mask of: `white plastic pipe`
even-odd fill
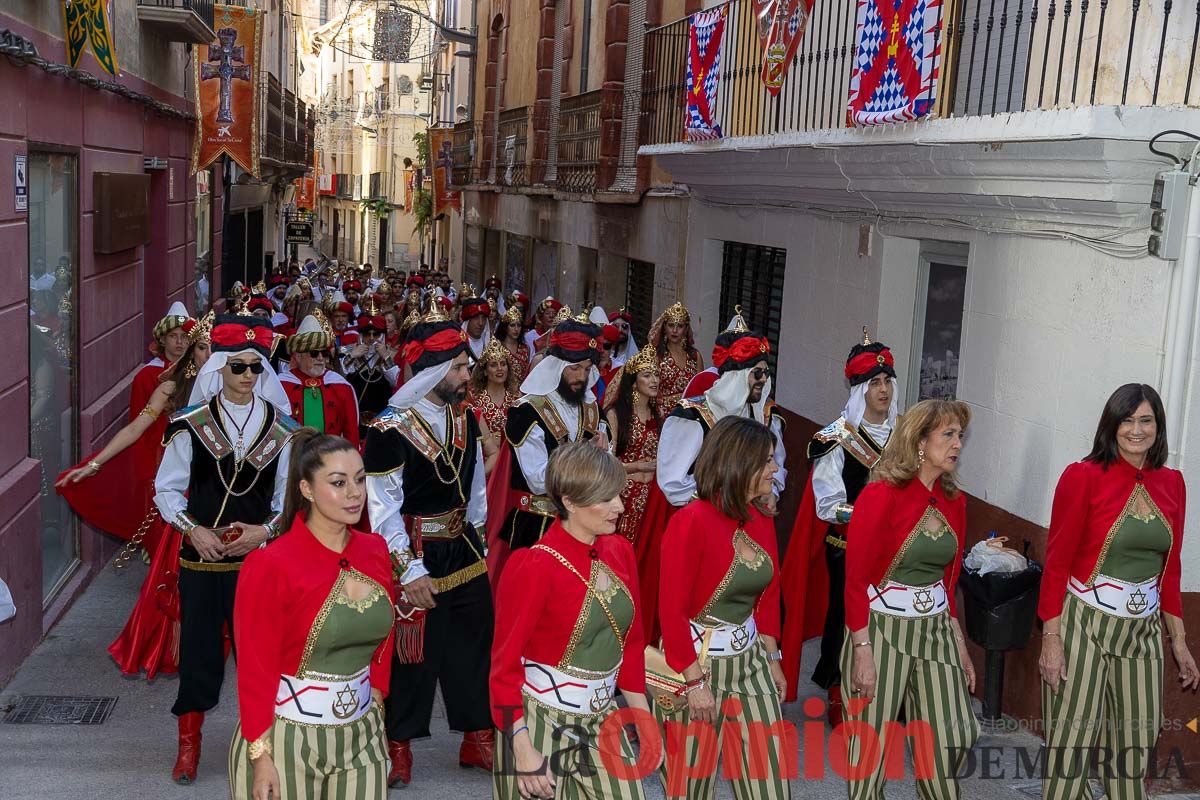
[[[1188,219],[1182,256],[1176,264],[1179,275],[1177,300],[1170,312],[1167,345],[1165,349],[1164,402],[1166,406],[1168,436],[1170,441],[1169,465],[1177,467],[1181,463],[1184,438],[1184,422],[1187,418],[1188,394],[1191,372],[1191,355],[1196,316],[1200,311],[1200,299],[1197,295],[1200,284],[1200,186],[1193,184],[1189,194]]]

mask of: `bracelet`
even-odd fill
[[[99,462],[93,459],[88,462],[86,466],[93,474],[97,473],[101,470],[102,466]]]
[[[152,421],[157,419],[160,412],[154,410],[148,403],[139,413],[139,415],[145,415],[149,417]]]
[[[870,640],[868,640],[863,642],[853,643],[853,648],[867,647],[871,646]]]
[[[196,527],[200,527],[197,519],[185,510],[178,513],[171,524],[185,537],[189,536]]]
[[[1043,638],[1050,637],[1062,638],[1058,632],[1043,632]]]
[[[767,653],[766,658],[768,662],[781,662],[783,659],[783,655],[781,650],[775,650],[777,651]]]
[[[524,731],[528,732],[529,729],[527,725],[522,725],[511,733],[511,737],[515,738],[520,732]]]
[[[254,761],[264,756],[272,756],[273,750],[268,734],[264,734],[261,738],[249,744],[248,753],[250,761]]]
[[[683,691],[683,695],[686,696],[692,692],[706,686],[706,679],[702,679],[697,682],[685,684],[685,687]]]

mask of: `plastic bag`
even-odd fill
[[[14,617],[16,613],[16,609],[11,592],[3,580],[0,580],[0,623],[4,622]]]
[[[1017,551],[1004,547],[1007,537],[1001,536],[993,536],[977,543],[964,559],[964,567],[982,575],[994,572],[999,573],[1021,572],[1028,567],[1028,559]]]

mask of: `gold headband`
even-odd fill
[[[509,307],[500,319],[511,324],[519,324],[523,322],[523,310],[521,304],[516,304]]]
[[[499,362],[507,362],[508,352],[498,339],[492,338],[482,352],[479,358],[479,363],[484,364]]]
[[[633,374],[646,370],[651,370],[657,374],[658,368],[658,359],[656,349],[653,345],[648,344],[642,348],[639,352],[627,361],[624,366],[624,370],[628,373]]]
[[[190,342],[194,344],[202,341],[207,343],[211,343],[211,334],[215,319],[215,312],[211,310],[202,317],[193,328],[189,335]]]
[[[685,306],[680,302],[676,302],[661,313],[664,321],[675,324],[686,324],[690,323],[690,314]]]
[[[551,324],[551,327],[555,327],[561,323],[572,318],[572,312],[570,307],[564,304],[560,310],[557,313]]]

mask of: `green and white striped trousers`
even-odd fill
[[[1056,696],[1043,681],[1042,693],[1047,753],[1042,795],[1045,800],[1091,800],[1087,784],[1092,751],[1098,745],[1109,753],[1108,765],[1096,768],[1109,800],[1143,800],[1146,796],[1144,782],[1149,756],[1162,724],[1163,656],[1160,614],[1138,619],[1119,617],[1102,612],[1067,593],[1060,625],[1068,677]]]
[[[912,742],[917,790],[922,800],[958,800],[959,788],[956,774],[966,753],[979,738],[979,726],[971,706],[953,627],[947,611],[925,618],[894,616],[872,611],[868,623],[877,676],[875,697],[859,709],[861,701],[850,694],[850,680],[853,673],[853,644],[847,634],[842,651],[845,722],[839,732],[846,736],[848,791],[849,800],[884,800],[885,767],[903,769],[903,744],[906,737]],[[908,721],[904,727],[896,721],[902,704]],[[830,746],[840,745],[837,730]]]
[[[358,720],[341,726],[306,725],[276,718],[271,729],[273,760],[280,777],[280,800],[385,800],[387,793],[386,777],[390,764],[381,708],[373,702],[370,710]],[[231,796],[236,800],[248,800],[252,797],[253,767],[248,755],[248,744],[242,735],[240,724],[235,731],[229,755],[228,770]]]

